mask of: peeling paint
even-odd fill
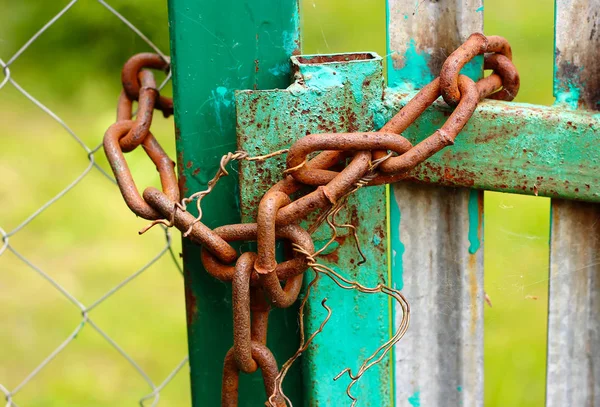
[[[285,52],[291,55],[295,54],[298,48],[299,40],[299,31],[295,30],[296,31],[285,31],[282,33],[283,41],[283,47]]]
[[[283,63],[276,65],[268,70],[268,72],[276,76],[278,76],[289,75],[291,71],[290,69],[290,65],[287,61],[286,63]]]
[[[397,290],[402,290],[404,286],[403,273],[404,272],[403,265],[403,256],[405,251],[405,247],[401,239],[401,212],[397,201],[395,197],[391,195],[390,200],[390,215],[391,233],[392,257],[392,279]]]
[[[583,69],[569,62],[565,62],[559,66],[555,73],[554,88],[554,95],[556,99],[555,103],[568,105],[571,109],[577,109],[579,105],[581,95],[580,82],[580,75]]]
[[[430,82],[435,78],[431,72],[429,66],[431,56],[427,52],[417,49],[417,45],[415,40],[411,39],[404,55],[400,56],[396,53],[388,52],[388,86],[393,87],[410,90],[415,89],[420,89]],[[397,68],[398,64],[402,67]]]
[[[479,250],[480,246],[480,239],[479,235],[480,227],[480,217],[479,196],[479,192],[476,190],[471,190],[470,192],[468,205],[469,221],[469,228],[468,237],[470,246],[468,250],[470,254],[475,254]]]
[[[415,391],[412,396],[408,398],[408,401],[412,407],[420,407],[421,405],[420,393],[419,391]]]

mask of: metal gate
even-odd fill
[[[556,0],[554,107],[492,101],[482,103],[453,146],[412,171],[409,182],[395,183],[386,196],[385,187],[366,188],[351,202],[349,211],[360,220],[359,239],[370,244],[364,250],[368,263],[358,269],[344,247],[325,260],[370,284],[384,279],[403,292],[412,304],[411,325],[408,333],[395,348],[389,364],[382,363],[364,376],[352,390],[362,406],[483,406],[483,189],[552,197],[552,208],[547,390],[546,406],[597,406],[600,395],[600,328],[596,313],[600,306],[598,214],[600,149],[594,138],[600,128],[600,0]],[[297,57],[301,52],[300,18],[297,0],[237,2],[230,1],[169,0],[180,188],[186,196],[203,189],[219,167],[219,158],[230,151],[271,152],[308,132],[374,130],[438,74],[445,58],[474,32],[483,32],[483,0],[424,1],[415,13],[415,0],[387,0],[388,55],[385,79],[382,56],[368,53]],[[350,405],[345,395],[349,379],[332,380],[346,365],[353,369],[395,331],[398,311],[387,298],[366,297],[332,289],[323,283],[309,302],[305,321],[310,332],[318,328],[325,314],[320,302],[325,295],[334,312],[329,324],[303,356],[301,367],[289,371],[284,388],[295,405]],[[232,343],[230,288],[201,271],[200,248],[191,242],[183,241],[194,406],[219,405],[222,359]],[[226,178],[204,203],[205,222],[210,228],[226,224],[252,220],[258,197],[275,177],[273,167],[242,163],[239,182]],[[297,307],[277,312],[270,321],[269,344],[280,363],[297,350]],[[404,136],[413,142],[422,140],[443,122],[449,110],[440,104],[427,111]],[[254,406],[265,401],[259,373],[240,382],[240,405]],[[482,58],[462,71],[476,80],[482,76]],[[445,284],[452,284],[451,298],[436,295]],[[437,312],[449,301],[456,305],[443,313]],[[561,274],[560,283],[551,277]]]

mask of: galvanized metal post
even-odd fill
[[[597,406],[600,398],[600,305],[600,208],[598,204],[552,199],[549,315],[548,328],[547,396],[546,405],[550,407],[569,406]],[[557,104],[568,108],[600,111],[600,1],[590,0],[557,0],[555,4],[555,72],[554,91]],[[592,164],[584,161],[580,165],[587,166]]]
[[[234,89],[280,88],[289,85],[289,75],[280,75],[279,67],[288,65],[289,57],[299,49],[299,20],[297,0],[255,0],[249,1],[221,0],[169,0],[169,16],[173,69],[178,170],[182,193],[186,196],[205,188],[217,169],[221,155],[236,150],[236,133],[234,97]],[[223,359],[232,342],[231,290],[228,285],[216,281],[203,270],[199,254],[199,247],[184,239],[183,253],[193,402],[193,406],[215,406],[220,404],[220,390]],[[208,215],[203,220],[210,227],[239,221],[239,195],[235,176],[222,181],[218,187],[204,202],[204,210]],[[280,363],[295,351],[298,345],[297,337],[281,327],[296,324],[297,316],[295,308],[275,313],[270,320],[269,336],[270,346]],[[240,406],[258,406],[266,400],[260,372],[248,377],[242,376],[240,386]],[[286,392],[297,405],[302,405],[301,378],[297,369],[288,374]]]
[[[396,376],[396,406],[483,406],[483,251],[482,192],[466,189],[456,189],[398,183],[391,187],[391,231],[392,277],[396,287],[401,288],[411,303],[411,328],[395,350]],[[446,57],[472,33],[483,31],[483,0],[457,0],[442,2],[416,2],[412,0],[388,0],[388,86],[415,89],[420,88],[437,76]],[[482,75],[481,58],[462,70],[476,80]]]

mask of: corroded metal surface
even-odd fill
[[[596,204],[571,202],[555,199],[552,203],[551,246],[549,296],[548,345],[546,405],[550,407],[575,406],[597,406],[600,401],[600,320],[598,314],[600,307],[600,267],[598,257],[600,250],[600,207]],[[597,113],[600,108],[600,29],[600,2],[592,0],[558,0],[556,4],[555,45],[555,76],[554,89],[557,105],[581,109],[580,114],[586,114],[583,110]],[[597,144],[600,116],[596,114],[593,129],[597,138],[586,149],[579,152],[581,171],[597,171],[598,152],[594,148]],[[593,191],[598,191],[597,183],[590,186]]]
[[[592,112],[566,110],[560,106],[549,107],[494,101],[484,101],[478,106],[469,122],[456,139],[455,144],[417,167],[407,178],[414,181],[515,193],[600,202],[600,145],[597,141],[597,135],[600,130],[600,116]],[[403,135],[414,144],[432,132],[445,122],[450,111],[444,104],[438,101],[433,108],[425,112]],[[393,90],[386,91],[386,114],[381,119],[382,123],[414,94]]]
[[[579,107],[585,109],[600,110],[600,65],[598,58],[600,47],[600,4],[595,0],[556,0],[555,43],[555,72],[554,93],[558,103],[566,103],[575,108]]]
[[[361,54],[292,58],[296,81],[288,89],[268,91],[243,91],[236,94],[238,125],[238,147],[252,154],[261,154],[289,147],[296,139],[311,133],[368,131],[373,128],[375,110],[371,107],[381,102],[383,94],[382,59],[375,54]],[[389,338],[389,304],[386,296],[368,296],[340,290],[329,279],[322,279],[313,287],[306,314],[306,335],[317,329],[326,315],[320,304],[325,296],[333,313],[328,323],[307,351],[303,360],[305,376],[304,390],[311,406],[345,405],[343,400],[348,380],[345,376],[334,382],[333,378],[346,367],[354,369],[371,353]],[[387,279],[385,228],[385,187],[374,187],[360,190],[349,201],[347,206],[339,216],[338,220],[356,225],[367,263],[359,267],[360,256],[354,244],[345,241],[352,238],[351,231],[341,229],[334,245],[324,253],[323,262],[342,274],[365,284],[374,285]],[[281,179],[281,174],[286,167],[283,158],[277,157],[265,162],[242,162],[240,169],[241,205],[244,222],[255,218],[259,200],[273,183]],[[360,401],[361,406],[391,406],[389,364],[383,363],[367,373],[353,389],[353,393]],[[330,233],[326,225],[313,235],[317,250],[328,241]]]
[[[450,52],[462,43],[474,32],[483,32],[483,0],[420,1],[408,0],[387,0],[388,20],[388,67],[393,68],[388,71],[388,86],[415,89],[420,89],[436,77],[440,72],[442,65]],[[481,71],[481,59],[477,63],[468,65],[469,76],[476,77]]]

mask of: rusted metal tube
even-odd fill
[[[224,363],[221,397],[221,407],[238,407],[239,388],[239,370],[236,364],[233,348],[227,352]],[[257,363],[261,370],[266,393],[267,399],[272,395],[276,394],[275,380],[279,372],[275,358],[267,347],[257,342],[251,342],[251,353],[253,358]],[[273,398],[276,407],[286,407],[285,400],[278,394]]]
[[[196,222],[196,218],[188,212],[176,209],[175,202],[169,199],[165,194],[153,187],[149,187],[144,191],[143,196],[150,206],[160,212],[161,216],[167,219],[172,219],[176,227],[180,230],[188,230],[193,223],[190,239],[196,243],[202,245],[203,250],[208,250],[217,258],[221,261],[228,263],[235,261],[237,257],[237,251],[216,233],[200,222]],[[233,269],[232,273],[229,281],[233,275]]]
[[[232,281],[232,302],[233,324],[233,352],[235,360],[239,369],[246,373],[252,373],[257,370],[258,366],[251,356],[251,327],[250,298],[250,280],[256,255],[256,253],[246,252],[239,257],[236,263],[234,274]]]
[[[277,263],[275,256],[276,230],[276,216],[280,208],[290,203],[290,198],[285,193],[275,191],[271,192],[267,192],[261,200],[259,204],[257,219],[257,251],[258,255],[253,269],[259,274],[264,274],[271,273],[275,270]]]

